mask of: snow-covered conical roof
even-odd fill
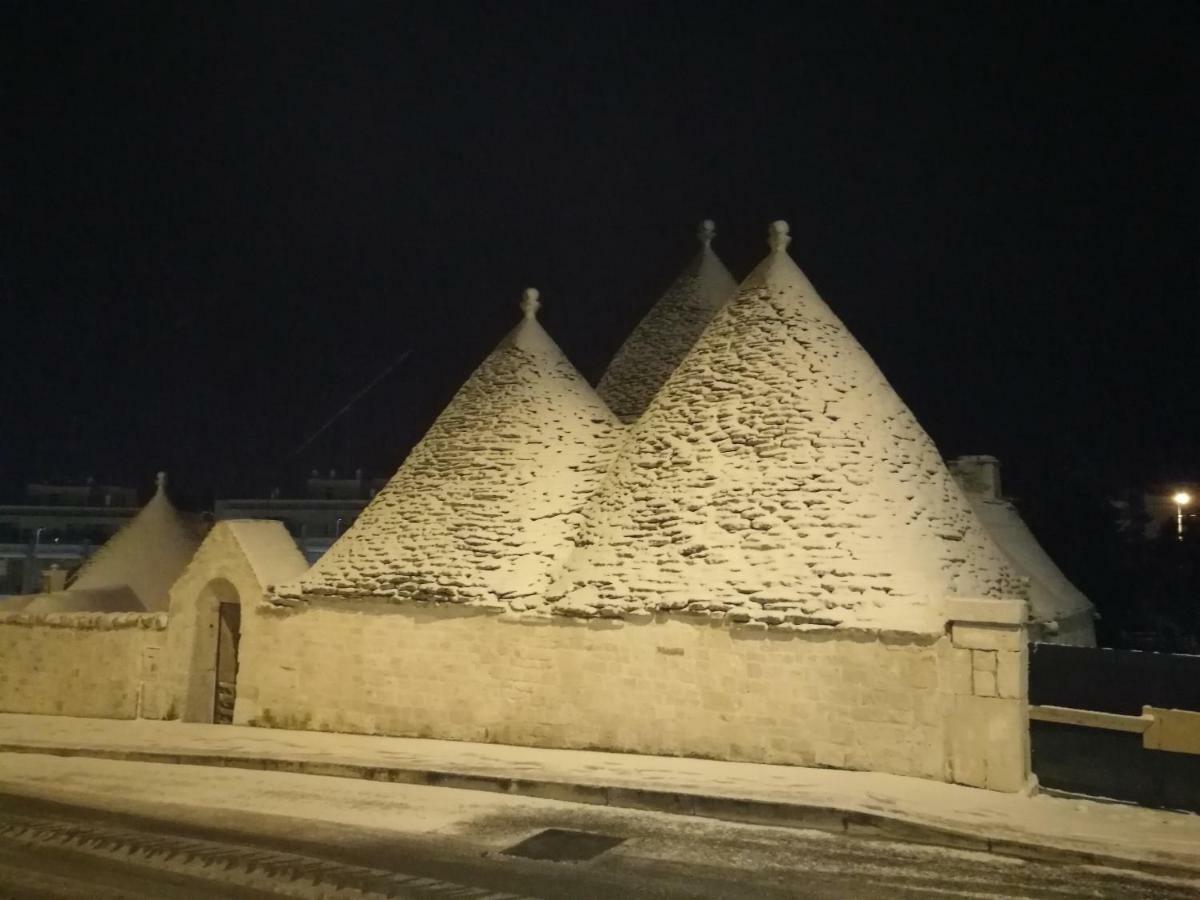
[[[787,223],[777,222],[770,229],[771,252],[721,311],[634,427],[607,482],[588,507],[589,524],[554,593],[562,613],[611,615],[684,608],[770,624],[835,624],[934,631],[944,628],[946,596],[1003,597],[1019,587],[924,431],[870,358],[789,257]]]
[[[48,596],[29,605],[31,612],[73,611],[83,608],[93,611],[110,609],[115,605],[154,612],[165,612],[169,605],[169,589],[190,561],[202,539],[201,530],[174,507],[166,493],[166,473],[159,472],[156,478],[156,492],[147,504],[91,557],[85,562],[66,591]],[[119,597],[130,601],[127,607]]]
[[[1094,615],[1096,609],[1086,596],[1071,582],[1047,553],[1025,522],[1012,502],[1004,497],[999,488],[999,460],[990,456],[964,456],[950,461],[950,466],[991,538],[1004,554],[1010,565],[1017,574],[1029,580],[1029,602],[1031,619],[1036,623],[1059,622],[1077,617]]]
[[[522,302],[524,317],[470,377],[396,473],[339,541],[297,583],[277,588],[277,596],[379,597],[397,600],[453,602],[525,608],[521,598],[540,594],[558,573],[580,523],[580,509],[605,475],[623,428],[537,321],[538,293],[529,288]]]
[[[721,307],[732,297],[737,285],[728,270],[714,252],[711,245],[716,232],[714,222],[705,219],[698,228],[700,250],[684,270],[643,318],[621,346],[598,383],[597,391],[624,423],[636,421]]]

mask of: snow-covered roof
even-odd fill
[[[170,587],[186,566],[202,541],[202,529],[175,509],[165,493],[166,475],[160,472],[156,479],[156,492],[143,509],[85,562],[68,588],[68,593],[127,587],[142,606],[133,608],[153,612],[165,612],[169,605],[168,595]]]
[[[788,255],[787,223],[776,222],[769,232],[770,253],[713,321],[632,430],[608,480],[589,505],[581,543],[552,594],[555,613],[616,616],[667,610],[685,610],[785,626],[826,624],[939,631],[944,625],[944,597],[1010,597],[1020,586],[943,463],[937,449],[870,358]]]
[[[606,473],[623,430],[615,417],[537,321],[538,293],[530,288],[522,299],[523,318],[470,377],[396,473],[342,537],[298,582],[276,588],[276,597],[337,596],[500,605],[543,593],[559,570],[581,521],[580,509]]]
[[[1095,613],[1094,605],[1069,580],[1043,548],[1011,502],[1003,497],[999,491],[998,462],[994,457],[969,456],[950,461],[950,466],[987,531],[1017,574],[1029,580],[1029,602],[1032,621],[1040,623],[1065,620],[1084,612]]]
[[[273,520],[234,519],[221,522],[213,528],[224,528],[232,534],[259,582],[264,587],[279,584],[296,579],[308,569],[308,562],[283,524]]]
[[[701,221],[698,231],[700,250],[684,270],[643,318],[621,346],[598,383],[597,392],[624,423],[636,421],[718,311],[732,296],[738,285],[710,245],[716,233],[712,220]]]

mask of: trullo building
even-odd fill
[[[33,595],[21,606],[31,615],[72,612],[167,612],[170,587],[183,571],[199,546],[204,534],[202,524],[176,510],[166,493],[166,473],[159,472],[154,495],[132,519],[83,564],[65,590],[47,594]]]
[[[711,246],[717,228],[711,219],[700,222],[697,234],[701,246],[696,255],[659,300],[650,309],[621,346],[599,381],[597,391],[624,423],[634,422],[640,416],[719,310],[732,296],[738,285]]]
[[[274,588],[252,612],[254,640],[238,676],[235,722],[889,771],[1004,790],[1021,790],[1028,776],[1025,632],[1026,608],[1013,575],[914,417],[787,254],[786,225],[771,229],[771,253],[712,321],[627,434],[536,322],[536,296],[527,294],[524,319],[475,372],[387,486],[331,552],[298,581]]]

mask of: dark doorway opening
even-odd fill
[[[240,604],[223,602],[218,606],[218,621],[216,678],[213,722],[219,724],[229,724],[233,722],[238,664],[238,647],[240,640],[240,630],[241,610]]]

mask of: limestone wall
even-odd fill
[[[647,623],[550,618],[537,623],[470,609],[314,603],[293,610],[259,603],[251,613],[255,623],[245,631],[235,722],[248,724],[688,756],[892,772],[1008,790],[1022,789],[1028,774],[1028,744],[1021,745],[1020,725],[1026,709],[1020,628],[966,634],[970,647],[957,647],[949,634],[910,634],[857,630],[779,631],[758,626],[663,617]]]
[[[41,615],[14,613],[0,616],[0,712],[13,712],[113,718],[137,718],[142,712],[143,700],[157,685],[167,619],[165,614],[129,613],[68,613]]]

